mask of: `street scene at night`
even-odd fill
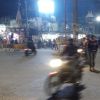
[[[100,0],[8,0],[0,0],[0,100],[100,100]]]
[[[44,90],[44,84],[47,76],[49,72],[50,72],[53,70],[48,64],[51,59],[53,59],[53,55],[52,57],[53,52],[52,50],[44,49],[40,49],[42,50],[38,50],[38,54],[35,56],[32,55],[27,58],[24,56],[23,52],[17,52],[16,54],[10,55],[6,52],[2,51],[0,53],[0,64],[3,66],[0,66],[0,100],[37,100],[47,100],[48,98],[45,93]],[[81,99],[82,100],[95,100],[93,99],[99,100],[100,88],[100,74],[98,73],[91,73],[89,70],[89,68],[85,68],[83,77],[82,84],[84,84],[86,88],[82,91],[81,91],[80,95],[82,96]],[[99,63],[100,55],[99,52],[96,61],[96,69],[99,70],[100,70]],[[78,99],[72,99],[75,100],[80,100]]]

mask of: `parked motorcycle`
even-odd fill
[[[84,53],[83,49],[78,49],[77,52],[77,56],[73,57],[64,58],[60,59],[55,59],[50,61],[50,66],[53,68],[57,68],[56,71],[49,73],[49,74],[46,80],[45,85],[44,84],[46,94],[50,96],[60,90],[63,84],[64,85],[66,83],[76,84],[80,82],[82,78],[82,70],[84,67],[85,62]]]

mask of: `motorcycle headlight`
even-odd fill
[[[51,67],[55,68],[60,67],[63,63],[61,59],[54,59],[52,60],[51,60],[49,64],[50,64]]]
[[[78,49],[77,51],[78,53],[82,53],[83,51],[83,49]]]

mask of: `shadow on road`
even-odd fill
[[[71,85],[73,86],[68,86],[66,87],[62,90],[57,93],[53,94],[52,96],[47,99],[48,100],[80,100],[81,98],[81,91],[85,89],[86,88],[85,85],[79,85],[75,86],[77,85]]]
[[[34,59],[36,55],[31,55],[27,56],[23,55],[22,57],[18,59],[17,63],[21,63],[29,61],[32,59]]]

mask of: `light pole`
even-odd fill
[[[78,38],[78,1],[77,0],[73,0],[73,36],[76,41]]]
[[[27,11],[28,13],[28,8],[27,1],[25,0],[25,10],[26,22],[26,33],[27,37],[29,37],[29,33],[28,20],[28,15]]]
[[[100,22],[100,15],[96,17],[96,21],[99,22]]]
[[[98,15],[95,19],[96,23],[95,21],[95,33],[98,34],[99,34],[100,30],[100,15]]]
[[[66,0],[64,0],[64,28],[65,38],[67,35],[66,25],[67,23],[66,18],[67,14],[66,13]]]

